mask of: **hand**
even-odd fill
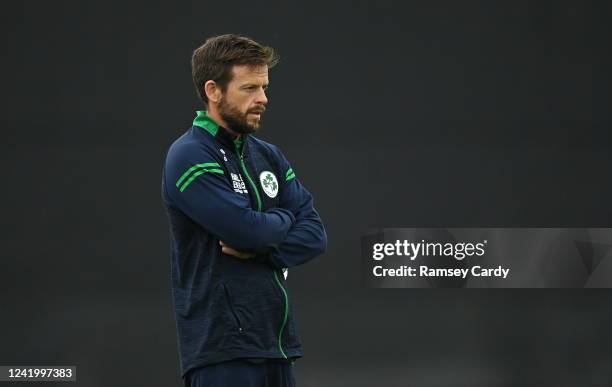
[[[222,247],[222,252],[229,255],[236,257],[240,259],[248,259],[252,258],[256,255],[252,253],[238,251],[233,248],[222,241],[219,242]]]

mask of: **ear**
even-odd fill
[[[204,88],[204,92],[209,102],[212,102],[217,103],[220,101],[222,93],[220,88],[214,81],[210,80],[208,80],[203,87]]]

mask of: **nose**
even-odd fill
[[[265,105],[268,103],[268,99],[266,95],[265,90],[262,88],[260,88],[258,93],[254,102],[258,104],[262,104]]]

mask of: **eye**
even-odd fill
[[[268,89],[268,85],[259,86],[257,85],[249,85],[251,86],[246,86],[244,89],[250,92],[253,92],[257,90],[258,90],[261,86],[262,90],[266,91]]]

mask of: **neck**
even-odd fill
[[[207,115],[221,127],[226,130],[231,134],[237,139],[241,138],[241,134],[237,133],[231,129],[227,123],[223,120],[218,111],[213,105],[209,104],[209,108],[207,110]]]

